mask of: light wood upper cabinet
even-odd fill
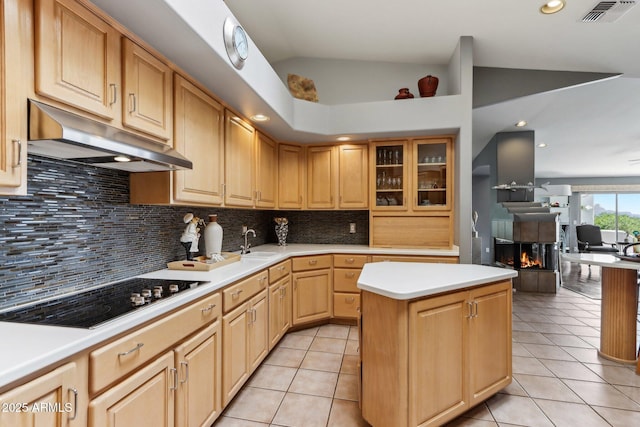
[[[360,209],[368,207],[368,146],[364,144],[357,145],[353,144],[346,144],[338,146],[339,156],[339,177],[338,182],[339,188],[338,192],[339,196],[338,208],[343,209]]]
[[[411,210],[416,211],[451,210],[452,206],[453,164],[452,160],[453,154],[452,138],[426,138],[412,140],[413,153],[412,158],[412,185],[413,193]]]
[[[26,91],[24,73],[29,62],[28,58],[29,50],[24,45],[24,36],[29,30],[29,17],[22,5],[23,1],[1,1],[0,6],[0,143],[0,194],[26,194],[27,146],[27,104],[24,99]]]
[[[371,199],[370,204],[372,211],[380,210],[387,211],[407,211],[408,207],[407,198],[409,193],[409,169],[408,164],[410,160],[408,142],[404,139],[371,143],[372,151],[370,158]]]
[[[163,62],[129,39],[123,38],[123,92],[124,99],[123,104],[122,121],[125,126],[153,135],[165,140],[171,139],[173,130],[172,112],[173,114],[172,70]]]
[[[300,146],[283,144],[279,144],[278,149],[278,207],[282,209],[300,209],[303,207],[305,182],[305,156],[304,149]]]
[[[261,208],[275,208],[277,199],[278,155],[278,150],[277,143],[260,132],[257,132],[256,147],[256,178],[255,189],[256,193],[255,202],[255,206]]]
[[[191,202],[212,205],[220,205],[223,201],[224,159],[224,108],[217,102],[201,90],[184,78],[176,74],[175,83],[175,125],[174,148],[193,162],[193,170],[182,170],[173,172],[174,176],[174,200],[182,202]]]
[[[35,5],[35,91],[39,94],[73,106],[108,120],[119,119],[121,78],[120,35],[114,28],[74,0],[36,0]]]
[[[254,205],[254,184],[255,180],[254,176],[255,130],[252,126],[227,110],[225,116],[225,204],[230,206],[251,207]]]
[[[77,366],[75,362],[70,362],[34,380],[0,395],[0,403],[2,407],[0,414],[0,425],[4,427],[61,427],[86,426],[86,400],[80,398],[79,393],[86,393],[86,365],[84,371]],[[59,408],[59,411],[55,411],[50,408]]]
[[[307,207],[311,209],[332,209],[336,206],[334,197],[336,177],[336,163],[335,154],[336,150],[334,146],[317,146],[307,148]]]

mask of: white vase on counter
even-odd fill
[[[223,235],[223,230],[221,226],[217,223],[217,215],[213,214],[214,215],[209,215],[209,222],[204,231],[205,249],[205,254],[207,258],[212,259],[216,258],[220,255],[221,251]]]

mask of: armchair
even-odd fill
[[[578,248],[579,252],[594,253],[617,253],[618,249],[614,242],[610,246],[603,243],[600,227],[593,225],[580,225],[576,227],[576,235],[578,243]]]

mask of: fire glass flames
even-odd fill
[[[522,252],[520,258],[520,268],[542,268],[542,264],[540,260],[530,258],[528,253],[526,252]]]

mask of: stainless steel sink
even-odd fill
[[[241,255],[242,258],[249,259],[266,259],[277,256],[278,254],[277,252],[259,251],[252,251],[248,253]]]

